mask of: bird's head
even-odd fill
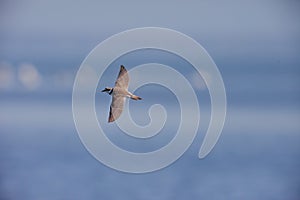
[[[100,92],[107,92],[105,93],[111,94],[111,92],[113,88],[111,88],[107,87]]]

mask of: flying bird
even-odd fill
[[[120,68],[119,74],[115,83],[115,85],[113,88],[107,87],[101,91],[105,92],[112,96],[112,102],[111,102],[109,115],[108,122],[112,122],[119,118],[123,110],[124,104],[126,97],[130,98],[134,100],[141,100],[142,98],[133,94],[128,91],[129,79],[129,77],[127,71],[123,65],[121,65]]]

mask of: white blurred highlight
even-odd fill
[[[35,67],[31,64],[21,64],[18,70],[18,79],[20,82],[26,89],[30,90],[34,90],[38,89],[41,84],[42,80],[42,79],[39,73]]]

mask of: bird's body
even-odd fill
[[[117,79],[115,83],[115,87],[114,88],[110,88],[106,87],[102,92],[106,92],[110,95],[112,96],[112,101],[111,103],[109,117],[108,122],[112,122],[116,120],[121,115],[126,97],[130,98],[134,100],[141,100],[141,98],[133,94],[128,91],[129,77],[127,71],[123,65],[121,65],[119,74]]]

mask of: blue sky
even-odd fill
[[[258,1],[189,1],[188,3],[179,1],[96,1],[87,2],[78,0],[75,5],[74,1],[30,1],[1,1],[0,28],[0,46],[0,59],[30,59],[35,54],[51,59],[62,56],[73,58],[86,55],[95,45],[113,34],[132,28],[148,26],[155,26],[171,28],[182,32],[194,38],[204,46],[209,52],[217,57],[227,58],[252,56],[268,58],[273,56],[279,59],[295,59],[300,49],[299,44],[300,26],[298,22],[299,16],[300,3],[294,0]]]

